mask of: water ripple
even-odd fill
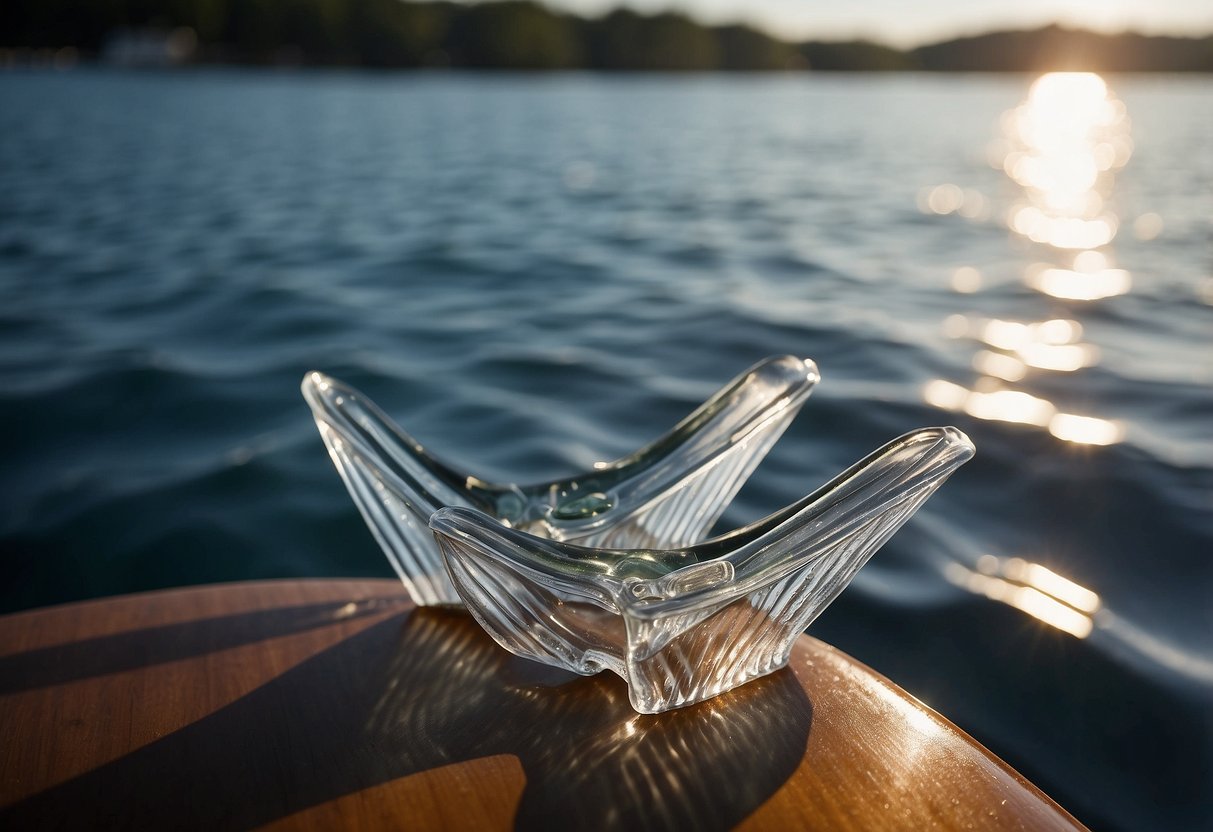
[[[954,718],[1093,826],[1123,829],[1198,827],[1213,822],[1207,783],[1213,736],[1207,717],[1213,649],[1213,458],[1207,198],[1213,187],[1208,88],[1196,82],[1117,79],[1105,89],[1143,129],[1112,179],[1047,181],[1045,162],[1008,176],[1004,111],[1036,105],[1024,78],[559,79],[200,72],[166,75],[86,72],[0,75],[0,108],[20,127],[0,132],[0,408],[6,429],[0,556],[12,579],[0,591],[0,610],[185,583],[273,576],[390,574],[315,437],[297,386],[306,369],[322,369],[363,389],[433,450],[489,477],[527,481],[558,476],[625,453],[661,434],[735,373],[767,354],[797,353],[819,361],[824,383],[722,520],[722,528],[754,520],[798,498],[891,437],[921,425],[955,422],[975,439],[979,455],[884,549],[814,629]],[[1116,237],[1093,256],[1056,247],[1088,206],[1118,217]],[[934,382],[974,402],[943,409],[922,394]],[[1099,610],[1085,610],[1051,574],[1098,596]],[[1027,204],[1053,225],[1014,230],[1014,216]],[[1067,417],[1057,425],[1004,409],[1027,404]],[[1098,161],[1105,152],[1079,131],[1066,139]],[[1077,444],[1107,423],[1115,445]],[[1016,135],[1044,154],[1047,137]],[[1120,295],[1091,284],[1109,273]],[[1080,79],[1074,95],[1100,91]]]

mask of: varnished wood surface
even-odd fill
[[[622,681],[608,673],[585,679],[514,658],[499,648],[463,613],[413,609],[396,583],[385,581],[286,581],[193,588],[57,607],[0,618],[0,829],[105,828],[165,829],[511,828],[814,829],[1081,829],[1064,811],[962,732],[853,659],[810,637],[801,637],[789,668],[706,703],[657,716],[631,712]]]

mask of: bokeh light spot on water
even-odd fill
[[[929,193],[927,200],[927,205],[931,211],[937,214],[948,214],[959,210],[964,205],[964,192],[958,185],[946,183],[935,187]]]
[[[1056,215],[1036,205],[1024,204],[1012,209],[1008,222],[1013,231],[1033,241],[1062,249],[1084,249],[1097,248],[1111,242],[1118,230],[1117,220],[1111,213],[1088,219],[1078,216]]]
[[[1018,355],[1026,365],[1035,368],[1063,372],[1072,372],[1085,367],[1093,365],[1098,362],[1099,353],[1098,348],[1087,344],[1066,344],[1058,345],[1034,342],[1026,345],[1017,350]]]
[[[998,349],[1017,350],[1034,343],[1049,345],[1075,344],[1082,335],[1083,329],[1081,323],[1075,320],[1058,318],[1040,322],[1029,323],[999,319],[971,318],[962,314],[954,314],[945,319],[943,326],[944,334],[951,338],[972,337]]]
[[[1124,429],[1118,422],[1097,417],[1060,412],[1054,403],[1044,398],[1020,390],[1004,389],[971,389],[939,378],[925,384],[922,395],[925,402],[944,411],[961,412],[978,419],[1019,424],[1044,428],[1057,439],[1076,444],[1093,445],[1109,445],[1123,440]],[[996,370],[1007,368],[1005,373],[994,372],[989,375],[1009,381],[1017,381],[1012,365],[994,365]],[[985,359],[979,369],[983,371],[989,359]]]
[[[1106,642],[1116,643],[1118,649],[1127,649],[1188,678],[1205,682],[1213,681],[1213,662],[1178,646],[1150,636],[1108,607],[1098,593],[1042,564],[1019,557],[1001,557],[986,553],[972,566],[958,562],[949,562],[943,566],[943,575],[951,583],[970,592],[1011,606],[1054,628],[1081,639],[1097,635]]]
[[[1024,362],[1013,356],[1002,353],[985,350],[981,350],[975,354],[973,361],[973,368],[981,374],[1011,382],[1019,381],[1023,379],[1027,373],[1027,367]]]
[[[982,285],[982,275],[977,269],[970,266],[966,266],[956,269],[952,276],[951,285],[954,291],[964,294],[970,294],[979,291]]]
[[[999,558],[993,555],[984,555],[978,561],[976,571],[958,563],[948,563],[944,570],[945,577],[954,584],[974,593],[1011,606],[1055,628],[1081,639],[1087,638],[1094,629],[1093,614],[1102,606],[1099,595],[1043,566],[1020,558]]]
[[[1065,300],[1091,301],[1126,294],[1131,290],[1132,282],[1129,272],[1123,269],[1106,269],[1090,272],[1053,267],[1029,269],[1025,276],[1027,285],[1046,295]]]
[[[933,187],[927,187],[920,190],[917,199],[918,209],[925,214],[947,215],[955,213],[967,219],[978,221],[986,219],[990,216],[990,201],[979,191],[973,188],[963,188],[953,183],[944,183]]]
[[[1049,431],[1054,437],[1073,443],[1091,445],[1112,445],[1122,440],[1124,431],[1118,423],[1096,417],[1083,416],[1072,414],[1058,413],[1050,420]]]
[[[1133,226],[1134,235],[1140,240],[1147,241],[1155,239],[1163,232],[1165,225],[1162,217],[1158,213],[1148,212],[1136,217]]]

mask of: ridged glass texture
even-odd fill
[[[953,427],[919,429],[888,444],[806,498],[750,526],[691,547],[611,549],[546,540],[503,525],[474,508],[443,508],[430,519],[456,589],[473,615],[500,645],[516,654],[587,675],[608,669],[627,680],[632,707],[642,713],[657,713],[701,701],[786,665],[797,636],[848,584],[862,565],[974,451],[968,437]]]
[[[491,483],[440,462],[361,393],[317,371],[306,374],[301,387],[332,459],[362,515],[415,602],[420,605],[457,605],[463,603],[452,585],[427,522],[443,506],[471,507],[507,526],[541,538],[614,548],[680,548],[701,540],[800,409],[820,376],[813,361],[785,355],[766,359],[733,380],[661,438],[626,457],[576,477],[527,486]]]

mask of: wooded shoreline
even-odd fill
[[[1029,31],[1004,31],[961,37],[905,50],[865,40],[788,42],[743,24],[706,26],[674,11],[647,16],[624,8],[591,20],[562,13],[530,0],[509,0],[470,5],[447,2],[401,2],[397,0],[8,0],[0,5],[0,46],[13,62],[62,49],[79,59],[152,64],[161,44],[169,63],[532,70],[655,71],[840,71],[1025,72],[1060,70],[1174,72],[1213,72],[1213,37],[1148,36],[1136,33],[1103,34],[1053,25]]]

